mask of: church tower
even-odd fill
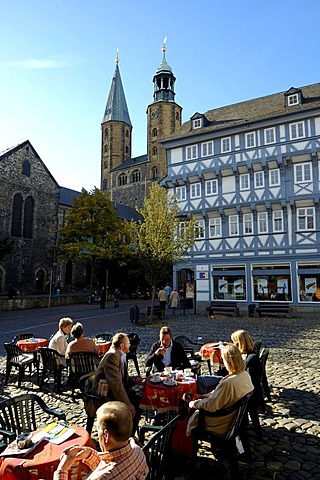
[[[121,166],[125,161],[131,157],[132,128],[119,68],[119,59],[117,54],[115,70],[101,126],[101,190],[112,190],[112,170],[117,167]]]
[[[174,90],[176,77],[173,74],[172,69],[168,64],[166,60],[166,39],[165,37],[162,49],[163,54],[161,62],[153,78],[154,88],[154,95],[153,93],[154,102],[148,106],[147,111],[148,120],[147,121],[148,128],[147,135],[148,143],[147,147],[148,161],[148,179],[152,182],[161,180],[166,174],[166,154],[165,150],[159,142],[175,132],[181,126],[182,118],[181,119],[182,108],[175,101],[175,92]]]

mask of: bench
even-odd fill
[[[153,319],[150,318],[151,314],[151,306],[149,306],[145,309],[141,311],[141,318],[148,321]],[[163,315],[163,308],[158,305],[154,305],[153,310],[153,316],[156,316],[160,320]]]
[[[262,316],[263,315],[269,315],[271,316],[279,314],[285,315],[289,318],[292,318],[293,314],[293,310],[289,303],[285,303],[275,302],[271,303],[267,302],[269,303],[260,303],[254,307],[253,311],[254,317],[258,318]]]
[[[206,308],[208,315],[210,315],[221,314],[230,316],[239,317],[240,316],[239,309],[237,305],[237,302],[227,301],[211,301],[211,302],[210,306]]]

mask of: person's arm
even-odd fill
[[[158,362],[158,361],[163,359],[163,355],[156,355],[155,351],[156,352],[158,350],[159,346],[159,342],[157,342],[152,345],[150,350],[147,356],[146,361],[145,363],[147,367],[150,366],[154,365],[153,364]]]
[[[231,399],[231,385],[227,382],[221,381],[216,388],[210,395],[209,397],[202,399],[198,399],[190,402],[188,407],[197,409],[201,408],[208,411],[213,412],[225,407],[229,403]]]
[[[68,345],[65,337],[62,333],[56,340],[56,348],[55,348],[61,355],[65,356]]]
[[[69,469],[70,470],[74,463],[81,461],[88,465],[91,470],[95,470],[100,462],[99,456],[96,451],[89,447],[81,447],[75,446],[67,449],[62,453],[58,467],[53,476],[53,480],[68,480]]]
[[[126,405],[130,405],[130,401],[129,399],[122,381],[121,365],[119,369],[119,358],[117,357],[117,353],[113,353],[108,356],[108,361],[104,366],[104,375],[106,379],[113,396],[115,400],[124,402]]]

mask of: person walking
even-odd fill
[[[103,286],[100,291],[100,307],[101,309],[105,309],[106,299],[106,288]]]
[[[169,308],[170,297],[172,290],[171,286],[167,283],[165,287],[164,288],[165,291],[167,296],[167,305]]]
[[[119,307],[120,297],[121,299],[121,294],[118,288],[116,288],[114,295],[114,308],[115,308]]]
[[[172,310],[172,314],[174,315],[179,302],[179,296],[178,292],[175,287],[171,293],[169,299],[169,306],[170,306]]]
[[[159,304],[162,310],[163,310],[163,314],[165,315],[165,310],[167,303],[167,296],[166,292],[162,286],[159,292],[158,291],[158,296]]]

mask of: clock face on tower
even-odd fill
[[[158,117],[159,113],[159,109],[157,108],[151,112],[151,119],[154,119]]]

